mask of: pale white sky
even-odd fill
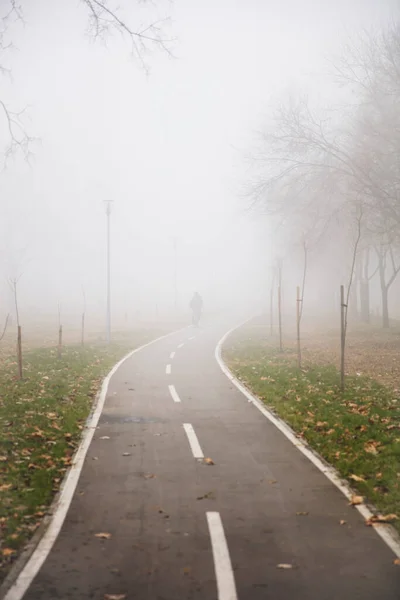
[[[265,292],[260,283],[269,257],[260,256],[263,246],[263,223],[248,222],[241,211],[245,204],[239,193],[246,180],[246,157],[263,122],[268,118],[269,102],[292,89],[309,89],[312,94],[329,96],[323,75],[325,56],[339,51],[345,37],[389,18],[397,2],[386,0],[279,0],[179,0],[156,7],[159,14],[170,12],[173,23],[166,33],[179,38],[174,45],[175,60],[156,52],[147,58],[152,71],[148,78],[129,54],[129,43],[114,37],[106,45],[93,43],[86,34],[87,13],[79,1],[55,0],[24,1],[25,25],[11,30],[17,50],[3,60],[12,68],[13,80],[3,79],[2,98],[13,108],[29,107],[28,132],[41,138],[29,167],[19,156],[0,177],[1,201],[1,279],[23,272],[21,287],[23,307],[55,311],[59,300],[72,313],[80,310],[82,284],[85,288],[90,310],[103,312],[105,298],[105,227],[104,200],[113,199],[112,230],[113,299],[115,312],[130,311],[136,306],[173,303],[173,235],[178,236],[180,302],[185,305],[196,288],[209,304],[247,295],[253,296]],[[151,5],[147,7],[121,0],[121,11],[132,25],[153,16]]]

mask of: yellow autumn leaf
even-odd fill
[[[354,505],[357,505],[362,504],[364,499],[363,496],[354,495],[353,494],[351,498],[350,505],[356,506]]]
[[[95,537],[102,539],[109,539],[111,538],[111,534],[109,533],[100,532],[100,533],[95,534]]]

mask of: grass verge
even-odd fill
[[[39,526],[59,487],[81,438],[81,433],[103,379],[112,366],[130,349],[158,336],[154,333],[141,332],[134,342],[108,346],[66,347],[60,360],[55,349],[34,349],[24,356],[24,378],[21,382],[16,379],[16,366],[12,359],[7,359],[0,368],[0,584],[4,579],[20,552]]]
[[[320,365],[299,369],[292,351],[280,353],[279,349],[268,343],[267,331],[262,328],[248,325],[234,333],[226,344],[223,355],[231,370],[269,407],[286,422],[325,459],[336,468],[342,477],[347,478],[355,489],[384,514],[390,513],[399,515],[399,519],[392,523],[400,532],[400,403],[398,393],[383,386],[367,376],[346,377],[346,391],[342,394],[339,388],[339,373],[335,367]]]

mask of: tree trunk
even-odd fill
[[[361,279],[360,282],[360,300],[361,320],[366,323],[370,323],[370,300],[369,287],[369,283],[368,279]]]
[[[383,328],[389,328],[390,326],[389,314],[388,301],[388,289],[385,285],[381,290],[382,294],[382,324]]]
[[[381,288],[382,308],[382,328],[389,328],[390,326],[389,318],[388,297],[388,287],[385,280],[385,264],[384,259],[381,254],[378,257],[378,265],[380,284]]]

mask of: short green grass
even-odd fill
[[[232,370],[264,403],[283,419],[321,455],[337,469],[344,478],[348,478],[352,486],[381,512],[399,514],[399,520],[393,523],[400,530],[400,402],[399,395],[367,377],[347,377],[345,393],[341,393],[339,386],[339,374],[334,366],[310,366],[305,369],[299,369],[292,351],[280,353],[278,348],[268,345],[263,337],[253,329],[250,338],[244,329],[228,340],[224,356]],[[363,480],[355,481],[354,476]]]
[[[131,345],[126,342],[109,346],[67,347],[63,349],[62,357],[58,358],[56,349],[36,349],[24,355],[24,378],[19,382],[16,377],[16,365],[13,359],[7,359],[0,369],[0,581],[4,578],[15,559],[38,527],[57,491],[79,443],[82,431],[103,378],[110,369],[128,350],[158,336],[156,332],[140,332]]]

